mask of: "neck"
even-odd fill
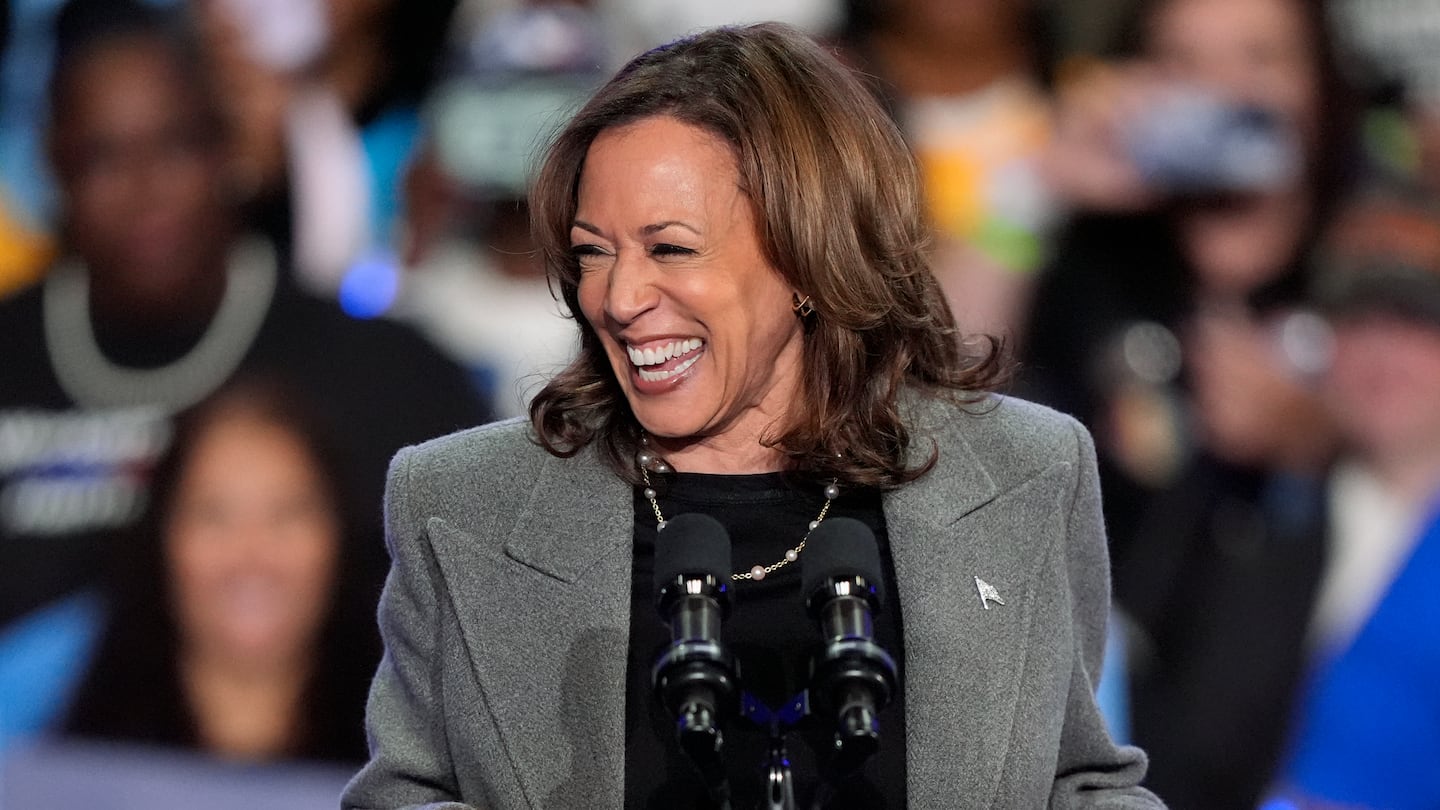
[[[651,447],[669,464],[678,471],[715,474],[751,474],[783,471],[787,466],[784,454],[777,449],[762,444],[760,435],[739,437],[728,435],[679,441],[656,437],[649,437]]]
[[[149,285],[136,283],[137,273],[134,267],[112,267],[99,263],[89,263],[88,305],[92,321],[96,326],[115,327],[122,331],[151,332],[157,324],[180,329],[204,327],[213,318],[225,293],[227,281],[227,254],[221,250],[190,268],[169,273],[170,281]],[[158,278],[165,271],[156,271],[150,278]]]
[[[286,754],[294,742],[297,731],[297,720],[310,670],[310,665],[298,661],[266,666],[238,666],[233,662],[217,660],[213,657],[190,656],[182,661],[181,676],[188,701],[195,715],[198,733],[205,748],[223,756],[244,759],[268,759]]]
[[[321,72],[324,83],[336,93],[345,107],[353,114],[360,112],[371,99],[385,75],[387,67],[382,32],[377,29],[356,37],[344,47],[332,51],[325,60]]]
[[[1285,271],[1295,259],[1312,213],[1308,193],[1298,190],[1259,197],[1236,204],[1185,212],[1181,215],[1179,228],[1186,257],[1195,268],[1200,299],[1243,300],[1252,292]]]

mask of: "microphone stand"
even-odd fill
[[[773,725],[767,757],[767,771],[764,810],[796,810],[793,775],[785,748],[784,735]]]
[[[764,810],[797,810],[794,781],[791,765],[785,745],[785,734],[809,714],[809,700],[807,691],[794,696],[779,712],[774,710],[749,692],[743,693],[741,713],[743,717],[758,726],[766,727],[770,735],[765,762],[766,770],[764,798],[760,807]]]

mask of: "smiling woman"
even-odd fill
[[[964,342],[929,266],[916,167],[899,134],[857,79],[814,42],[781,25],[710,30],[637,57],[592,98],[550,145],[531,194],[532,224],[548,270],[579,325],[580,353],[532,402],[531,418],[453,435],[400,453],[392,465],[386,507],[393,564],[379,616],[387,649],[368,709],[372,759],[347,790],[346,807],[388,808],[459,802],[486,807],[757,807],[780,784],[791,807],[1161,807],[1143,788],[1144,755],[1111,743],[1093,697],[1108,614],[1108,578],[1091,441],[1073,420],[991,392],[1006,370],[995,341]],[[844,569],[868,607],[856,626],[869,652],[863,721],[846,726],[845,690],[833,689],[812,613],[824,572]],[[700,663],[654,610],[676,600],[676,576],[712,612],[673,619],[729,652]],[[700,574],[674,561],[708,537],[720,543]],[[692,684],[741,697],[708,703]]]
[[[980,341],[967,349],[928,265],[929,232],[922,216],[917,169],[901,135],[850,72],[804,37],[744,35],[734,28],[651,52],[634,60],[556,137],[531,194],[535,238],[572,311],[588,319],[579,360],[536,397],[531,411],[541,442],[561,454],[599,439],[615,469],[630,478],[641,424],[675,459],[721,447],[694,471],[803,469],[869,486],[894,487],[924,472],[926,459],[907,465],[908,428],[894,408],[900,388],[914,381],[974,397],[1000,383],[1007,369],[993,341]],[[690,378],[670,384],[667,401],[708,411],[687,416],[693,430],[672,433],[623,412],[642,407],[655,414],[658,389],[633,389],[627,381],[641,377],[615,349],[661,339],[686,319],[691,333],[676,335],[706,344]],[[649,266],[672,268],[661,280],[628,263],[631,251],[650,257]],[[597,211],[632,231],[602,233]],[[603,285],[587,280],[604,262]],[[655,306],[639,311],[645,294]]]
[[[67,733],[82,737],[185,748],[229,759],[261,763],[293,758],[355,761],[364,752],[358,722],[365,678],[354,651],[363,639],[350,612],[359,594],[343,548],[346,532],[337,489],[342,478],[326,428],[302,397],[275,379],[245,374],[178,418],[173,442],[155,470],[153,503],[128,539],[126,558],[116,566],[109,628],[65,725]]]

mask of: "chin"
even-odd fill
[[[664,408],[646,407],[636,408],[632,402],[632,412],[641,426],[648,435],[663,440],[684,440],[698,436],[703,426],[694,419],[693,410],[666,405]]]

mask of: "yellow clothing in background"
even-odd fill
[[[1037,268],[1043,259],[1057,205],[1038,175],[1038,160],[1049,142],[1052,130],[1049,101],[1041,89],[1024,78],[1005,79],[979,92],[959,97],[921,97],[907,102],[902,113],[922,172],[930,217],[941,235],[977,249],[998,265],[1021,274]]]
[[[4,196],[0,194],[0,299],[38,279],[54,255],[54,245],[50,238],[31,229],[16,218]]]

